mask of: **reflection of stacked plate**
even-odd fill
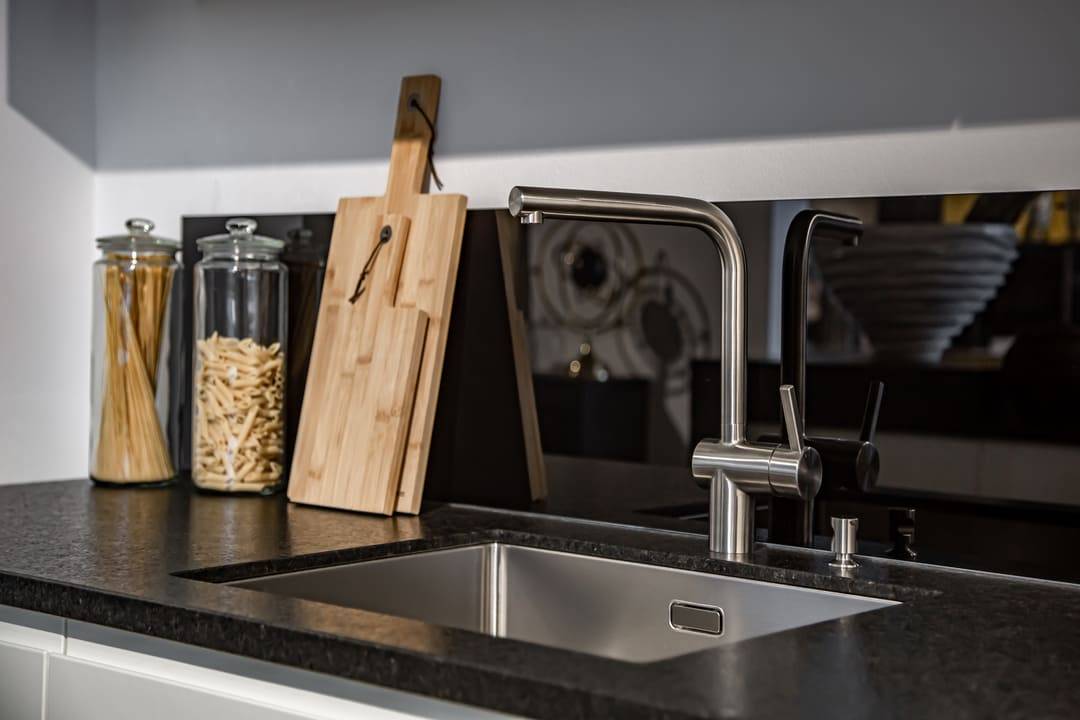
[[[880,358],[936,363],[952,341],[996,295],[1017,256],[1015,232],[1009,225],[974,224],[964,225],[900,224],[867,228],[857,248],[819,244],[816,257],[829,287],[859,322]]]

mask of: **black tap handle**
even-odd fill
[[[879,472],[879,456],[874,441],[884,389],[884,382],[874,381],[870,385],[858,439],[811,436],[804,437],[805,443],[817,450],[823,464],[823,481],[830,494],[842,494],[871,492],[876,485]],[[766,435],[761,438],[762,442],[787,442],[787,432],[779,436]]]
[[[874,442],[877,428],[878,420],[884,389],[884,383],[880,381],[872,381],[869,389],[860,432],[859,439],[865,442]]]

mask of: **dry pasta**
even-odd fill
[[[260,345],[250,338],[239,339],[214,335],[198,341],[195,386],[195,451],[193,479],[200,487],[225,491],[258,491],[277,486],[282,478],[284,455],[284,354],[279,343]]]
[[[104,375],[100,425],[91,466],[91,474],[97,480],[115,483],[138,483],[168,480],[174,477],[175,471],[155,403],[155,384],[173,271],[170,267],[142,262],[128,272],[114,265],[104,268],[105,333]]]

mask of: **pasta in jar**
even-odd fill
[[[197,367],[195,385],[195,426],[193,474],[199,486],[210,489],[258,491],[278,485],[282,479],[284,458],[284,355],[278,342],[263,346],[250,339],[225,338],[215,333],[209,337],[197,341]]]

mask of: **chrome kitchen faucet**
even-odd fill
[[[773,495],[807,500],[814,497],[821,483],[821,462],[817,451],[801,442],[804,436],[799,405],[791,385],[780,386],[780,398],[788,444],[750,443],[745,438],[746,396],[746,269],[741,241],[729,216],[708,202],[689,198],[544,188],[514,187],[509,194],[509,212],[526,224],[542,223],[547,218],[692,226],[705,232],[717,250],[723,270],[720,291],[722,312],[720,393],[722,398],[720,438],[701,440],[692,454],[691,467],[694,477],[710,490],[709,551],[730,556],[746,555],[752,551],[754,539],[754,495]]]

